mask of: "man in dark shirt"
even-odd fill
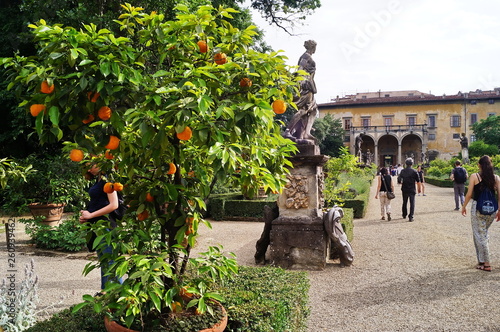
[[[416,170],[412,168],[413,162],[413,158],[408,158],[405,162],[406,166],[400,173],[398,177],[398,183],[401,183],[402,197],[403,197],[402,214],[403,218],[409,217],[409,221],[412,222],[414,215],[415,205],[416,183],[420,181]],[[407,207],[408,199],[410,203],[410,207],[409,214]]]

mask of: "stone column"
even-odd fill
[[[317,154],[317,146],[299,146],[300,154],[291,158],[294,167],[290,171],[288,178],[288,183],[278,199],[279,217],[273,220],[270,235],[270,254],[272,262],[280,267],[292,269],[301,269],[320,270],[325,268],[326,264],[328,237],[323,225],[323,214],[322,209],[324,201],[322,192],[324,184],[323,167],[327,160],[326,156]]]

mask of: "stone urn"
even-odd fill
[[[65,203],[61,203],[57,204],[55,203],[45,204],[37,203],[33,203],[28,205],[29,208],[33,217],[44,217],[41,223],[51,226],[56,226],[62,218],[64,210]]]

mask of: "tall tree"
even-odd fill
[[[314,130],[313,135],[318,139],[320,148],[322,154],[331,156],[332,157],[338,157],[340,154],[340,149],[343,145],[343,139],[346,131],[342,128],[342,124],[340,119],[336,119],[330,114],[328,114],[322,118],[316,119],[313,125]]]
[[[498,115],[496,116],[490,116],[477,122],[472,125],[473,130],[477,140],[480,140],[489,145],[494,145],[500,148],[500,116]]]

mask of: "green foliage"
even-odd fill
[[[500,114],[495,116],[490,116],[477,122],[472,125],[472,129],[478,141],[482,141],[488,145],[500,146]]]
[[[109,308],[117,310],[112,315],[130,326],[144,316],[151,317],[170,313],[182,286],[192,287],[197,297],[187,303],[187,307],[195,307],[201,312],[211,309],[205,304],[207,299],[218,299],[218,295],[207,292],[202,281],[193,286],[185,274],[191,264],[202,271],[207,268],[190,259],[190,248],[195,245],[199,224],[210,225],[201,217],[206,208],[205,203],[216,182],[228,183],[230,187],[241,188],[245,196],[252,197],[262,187],[267,191],[278,192],[285,184],[291,155],[297,150],[292,142],[282,137],[271,106],[272,100],[281,99],[292,105],[301,76],[292,75],[285,63],[286,57],[278,53],[260,53],[251,49],[256,33],[253,25],[241,30],[231,25],[232,9],[203,6],[192,12],[183,4],[176,6],[176,20],[168,21],[164,14],[155,12],[148,14],[126,3],[116,21],[120,35],[87,23],[80,29],[47,24],[43,19],[32,26],[39,52],[34,58],[15,57],[0,60],[12,72],[9,87],[21,95],[28,92],[22,105],[45,104],[47,112],[40,112],[35,121],[35,128],[41,142],[59,142],[70,131],[73,139],[65,143],[66,149],[79,148],[86,153],[81,165],[94,162],[107,176],[109,181],[124,183],[129,215],[120,226],[108,232],[109,225],[98,223],[95,230],[98,235],[94,245],[99,248],[107,244],[113,247],[112,254],[103,255],[98,263],[90,263],[85,272],[114,261],[108,272],[112,280],[128,274],[123,285],[113,282],[106,284],[106,294],[98,299],[86,295],[85,301],[99,311]],[[120,139],[118,148],[112,151],[113,160],[104,157],[111,134]],[[56,87],[52,94],[40,93],[39,88],[44,79]],[[98,110],[105,105],[111,109],[112,115],[109,120],[100,119]],[[232,260],[216,260],[222,269],[234,270]],[[224,64],[215,63],[214,55],[225,52],[228,61]],[[239,83],[242,77],[250,77],[253,83],[252,87],[241,87]],[[210,51],[201,53],[197,41],[206,41]],[[179,136],[189,126],[193,137],[185,139]],[[175,174],[166,174],[170,163],[177,165]],[[85,125],[81,122],[92,114],[95,120]],[[212,251],[204,260],[211,262],[216,253]],[[96,92],[101,95],[94,101],[88,99]],[[145,200],[148,192],[154,197],[153,202]],[[227,279],[229,274],[220,274],[221,279]],[[159,228],[159,234],[149,231]]]
[[[336,119],[330,114],[328,114],[323,117],[315,120],[314,125],[313,123],[314,135],[319,143],[321,153],[332,157],[336,157],[340,156],[341,152],[341,147],[344,147],[343,142],[345,131],[342,127],[341,119]]]
[[[247,200],[249,199],[244,199],[242,195],[237,194],[233,194],[217,195],[213,195],[207,204],[208,216],[215,220],[238,220],[242,219],[249,220],[263,218],[263,211],[265,204],[271,207],[276,206],[278,196],[275,194],[269,194],[267,198]]]
[[[64,203],[68,204],[67,210],[78,211],[82,209],[87,200],[87,196],[83,189],[88,185],[82,174],[81,167],[77,164],[72,162],[65,156],[60,155],[56,156],[41,156],[31,155],[24,159],[16,160],[16,164],[20,167],[25,169],[25,176],[12,179],[4,189],[0,191],[0,197],[2,197],[2,203],[1,208],[3,212],[18,213],[27,211],[27,204],[32,203]]]
[[[228,312],[228,326],[225,331],[251,332],[286,331],[305,331],[309,310],[307,306],[308,298],[309,281],[305,272],[287,271],[279,268],[265,267],[241,267],[238,274],[234,279],[223,285],[211,285],[216,288],[210,290],[225,294],[224,306]],[[49,319],[37,323],[26,332],[65,332],[69,331],[76,332],[104,332],[104,313],[95,313],[91,307],[85,307],[75,313],[72,307],[54,315]],[[192,331],[190,328],[179,331]]]
[[[498,154],[499,152],[498,145],[492,144],[487,144],[483,141],[478,140],[473,142],[469,145],[469,156],[472,157],[480,157],[484,155],[486,155],[493,156]]]
[[[73,252],[81,251],[86,245],[85,237],[86,233],[79,222],[79,216],[76,214],[69,219],[65,220],[60,224],[54,227],[43,224],[40,220],[34,219],[20,219],[20,222],[25,223],[25,233],[30,236],[31,240],[38,248],[45,249],[54,249]]]
[[[9,159],[5,158],[0,159],[0,188],[4,190],[7,186],[8,182],[12,182],[17,180],[26,181],[26,176],[31,174],[33,171],[31,165],[24,167]]]

